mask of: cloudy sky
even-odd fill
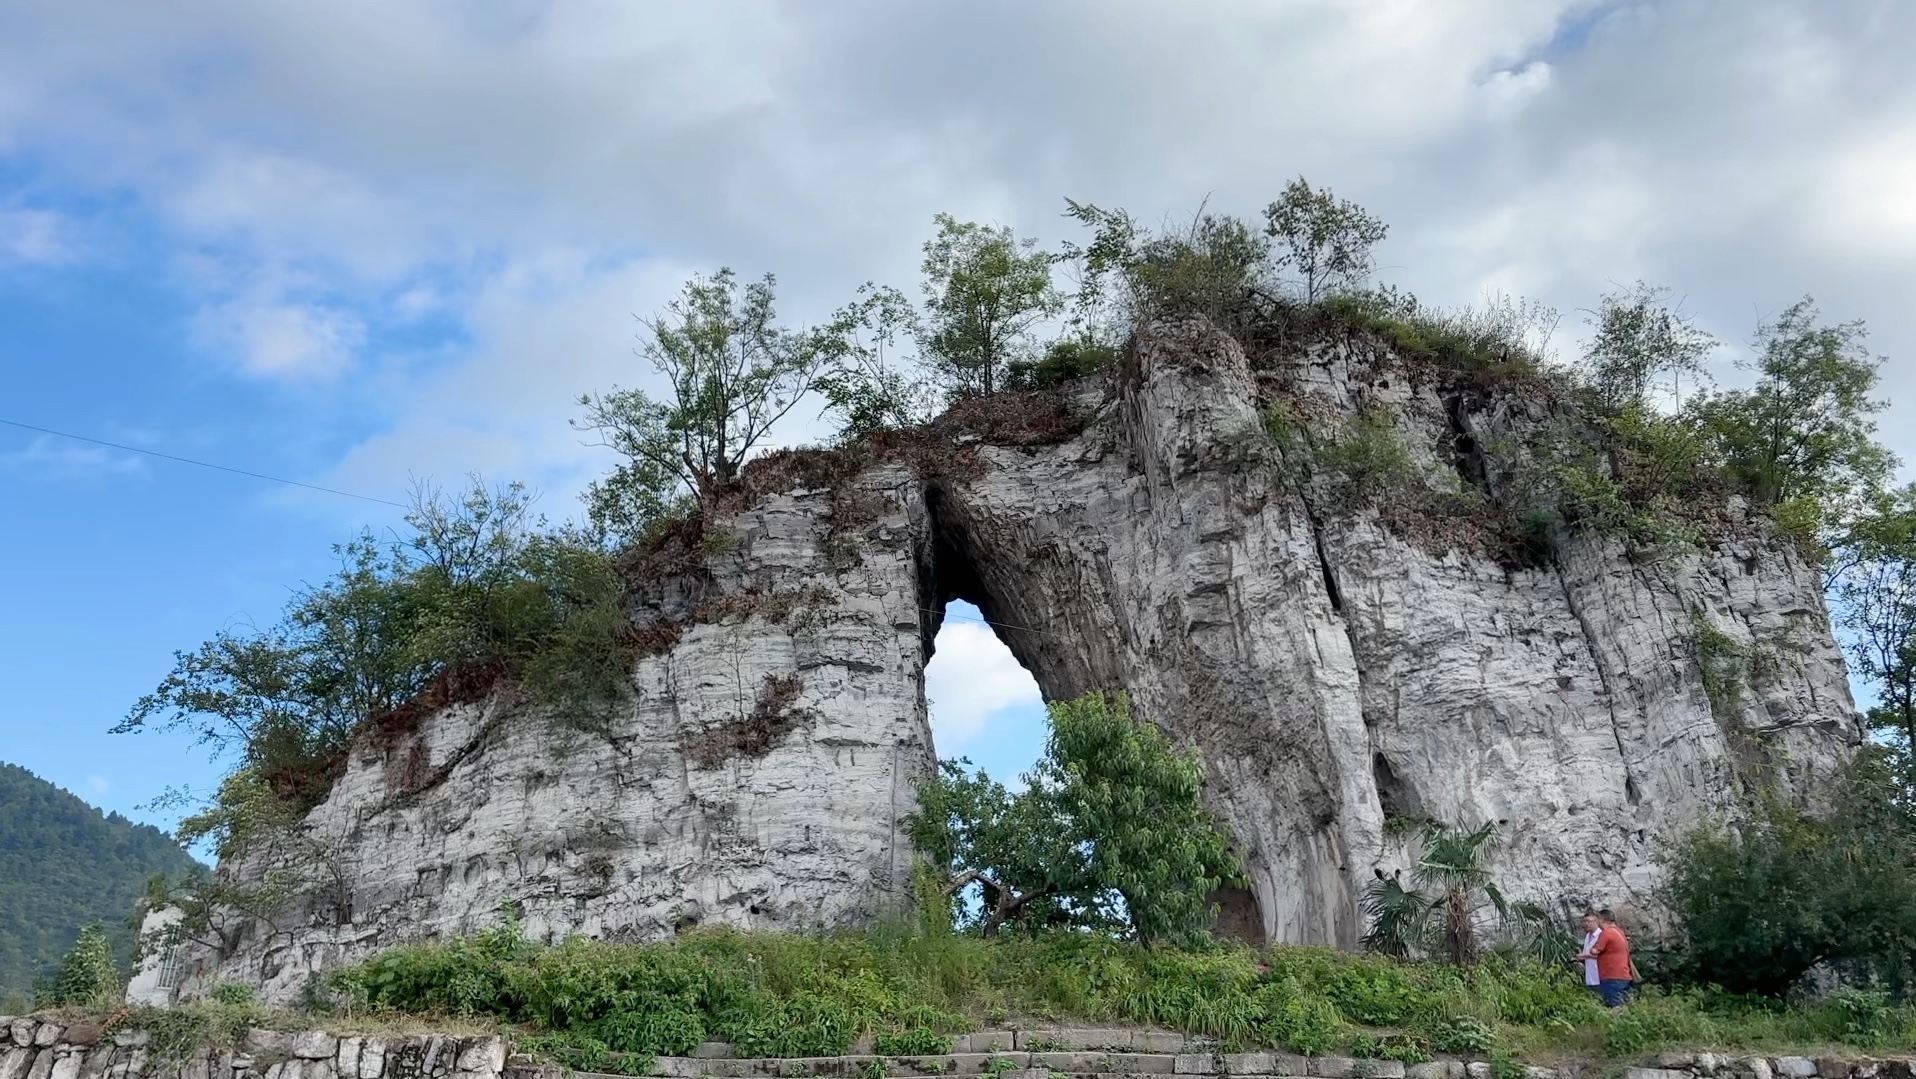
[[[775,272],[791,319],[815,318],[869,278],[910,288],[933,213],[1000,222],[1053,244],[1071,235],[1063,197],[1127,207],[1150,221],[1210,206],[1251,213],[1300,172],[1390,221],[1383,277],[1437,303],[1467,303],[1496,291],[1542,299],[1567,313],[1559,344],[1574,350],[1580,308],[1636,277],[1674,286],[1733,361],[1758,319],[1813,291],[1830,317],[1868,319],[1892,399],[1916,398],[1916,153],[1916,5],[1903,0],[1181,0],[545,2],[456,0],[158,4],[0,0],[0,418],[398,501],[412,476],[524,478],[555,517],[573,512],[572,492],[605,464],[565,426],[577,393],[648,380],[632,353],[633,314],[656,310],[692,270]],[[129,810],[171,782],[206,783],[213,769],[183,742],[104,734],[182,649],[222,628],[269,621],[292,588],[330,569],[329,544],[397,513],[377,501],[324,495],[0,426],[0,755],[111,807]],[[943,639],[932,688],[943,749],[1013,772],[1035,750],[1033,691],[982,626],[954,622]],[[1886,417],[1889,441],[1916,459],[1907,404]]]

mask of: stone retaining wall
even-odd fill
[[[1058,1028],[1021,1031],[988,1031],[956,1036],[948,1053],[924,1056],[892,1056],[861,1052],[831,1057],[790,1059],[736,1058],[725,1043],[703,1044],[692,1057],[656,1057],[643,1072],[666,1079],[1054,1079],[1058,1077],[1186,1076],[1255,1079],[1492,1079],[1487,1061],[1446,1060],[1415,1064],[1334,1056],[1308,1057],[1272,1052],[1227,1052],[1177,1033],[1099,1028]],[[0,1079],[559,1079],[562,1070],[522,1054],[510,1054],[505,1037],[339,1035],[320,1031],[251,1030],[236,1049],[164,1054],[144,1029],[108,1030],[94,1021],[67,1022],[44,1017],[0,1017]],[[1660,1054],[1648,1066],[1627,1068],[1625,1079],[1916,1079],[1916,1061],[1909,1058],[1772,1057],[1685,1052]],[[1526,1079],[1576,1079],[1580,1068],[1532,1068]],[[573,1072],[570,1079],[602,1079],[593,1073]]]
[[[503,1037],[399,1036],[341,1036],[319,1031],[288,1032],[253,1029],[235,1050],[205,1049],[179,1054],[160,1051],[147,1029],[108,1030],[93,1020],[68,1023],[44,1017],[0,1017],[0,1079],[501,1079],[509,1054]]]

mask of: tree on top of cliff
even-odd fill
[[[920,809],[909,822],[914,845],[948,875],[945,891],[959,920],[989,937],[1008,924],[1033,929],[1057,925],[1116,932],[1140,942],[1179,942],[1203,935],[1216,915],[1209,898],[1214,889],[1237,874],[1237,866],[1222,828],[1201,802],[1201,768],[1193,756],[1176,752],[1157,728],[1133,720],[1126,698],[1094,694],[1048,707],[1052,736],[1024,791],[1014,795],[982,773],[968,774],[959,762],[948,761],[919,791]],[[974,888],[980,903],[972,910],[964,900]]]
[[[1605,295],[1590,319],[1594,332],[1584,356],[1595,389],[1610,407],[1617,410],[1643,406],[1660,379],[1670,379],[1671,392],[1681,404],[1681,380],[1685,374],[1700,382],[1706,377],[1705,361],[1717,342],[1669,303],[1670,291],[1638,280],[1629,290]]]
[[[1002,387],[1002,370],[1034,348],[1031,332],[1036,323],[1063,310],[1063,299],[1051,280],[1053,256],[1038,249],[1035,239],[1019,240],[1010,228],[957,221],[951,214],[937,214],[938,233],[924,245],[922,263],[925,317],[922,345],[929,359],[955,392],[989,394]]]
[[[455,498],[428,486],[418,489],[407,517],[410,535],[385,545],[367,533],[335,549],[343,565],[332,578],[296,593],[280,621],[261,630],[222,632],[193,651],[177,653],[175,669],[135,706],[113,732],[186,729],[239,764],[205,812],[188,819],[228,857],[237,855],[267,817],[273,831],[289,827],[330,788],[333,769],[350,740],[368,724],[490,688],[498,677],[514,678],[563,719],[584,726],[620,693],[630,658],[630,623],[618,605],[624,587],[608,556],[569,531],[545,532],[530,514],[530,497],[518,484],[490,489],[478,480]],[[269,792],[272,812],[261,817],[260,792]]]
[[[1236,217],[1198,211],[1183,229],[1154,233],[1137,222],[1127,211],[1067,200],[1067,215],[1094,231],[1088,245],[1066,244],[1063,257],[1079,266],[1080,287],[1073,301],[1073,323],[1078,332],[1095,336],[1106,323],[1114,324],[1120,339],[1138,322],[1166,315],[1201,315],[1228,329],[1242,324],[1256,293],[1270,276],[1270,240]]]
[[[1758,330],[1757,382],[1751,389],[1727,391],[1696,402],[1689,412],[1729,477],[1758,504],[1775,507],[1779,517],[1830,546],[1842,543],[1842,533],[1865,509],[1895,468],[1896,457],[1874,440],[1875,416],[1886,404],[1874,396],[1881,361],[1865,348],[1866,329],[1860,321],[1824,325],[1812,299],[1805,297]]]
[[[1305,303],[1313,303],[1336,291],[1350,291],[1364,286],[1374,270],[1373,247],[1387,236],[1388,226],[1352,201],[1335,198],[1329,188],[1313,188],[1302,176],[1292,182],[1265,210],[1265,234],[1281,248],[1274,265],[1292,277]]]
[[[747,457],[765,442],[772,429],[811,391],[826,366],[850,353],[859,313],[852,307],[841,311],[822,326],[801,332],[777,324],[773,275],[743,285],[729,268],[709,277],[694,277],[660,315],[640,319],[646,331],[639,351],[670,386],[663,400],[633,388],[580,397],[586,416],[574,424],[626,458],[610,475],[593,484],[587,497],[592,519],[606,531],[629,538],[672,511],[688,496],[708,511],[736,479]]]

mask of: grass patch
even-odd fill
[[[1540,1061],[1632,1057],[1671,1048],[1781,1052],[1842,1046],[1864,1051],[1916,1039],[1916,1010],[1878,995],[1799,1007],[1718,993],[1648,991],[1618,1016],[1604,1011],[1570,971],[1493,956],[1474,969],[1304,948],[1146,948],[1085,935],[998,938],[888,932],[807,936],[700,931],[663,945],[632,945],[576,940],[552,946],[527,943],[507,929],[461,940],[401,948],[331,976],[333,1005],[360,1011],[489,1019],[530,1033],[528,1045],[579,1067],[635,1066],[634,1060],[687,1053],[702,1040],[730,1041],[740,1057],[841,1055],[866,1034],[884,1051],[923,1056],[949,1045],[950,1035],[1011,1019],[1154,1025],[1214,1039],[1225,1048],[1268,1047],[1310,1055],[1342,1051],[1410,1062],[1443,1055]]]

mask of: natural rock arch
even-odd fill
[[[781,454],[754,467],[727,518],[640,564],[631,613],[650,649],[635,665],[630,703],[598,734],[567,745],[505,693],[440,711],[398,742],[362,739],[306,835],[342,856],[328,878],[343,904],[309,896],[250,926],[211,966],[285,995],[313,971],[405,938],[481,928],[510,900],[536,936],[576,932],[652,940],[698,922],[778,929],[869,922],[902,903],[911,872],[899,825],[933,760],[923,674],[947,602],[975,602],[1050,700],[1113,688],[1204,760],[1208,796],[1244,853],[1249,889],[1220,897],[1235,933],[1266,940],[1354,946],[1362,933],[1357,898],[1366,881],[1403,863],[1384,826],[1387,814],[1417,813],[1457,824],[1504,822],[1503,890],[1548,903],[1645,901],[1654,882],[1653,836],[1730,803],[1744,770],[1804,792],[1841,763],[1860,735],[1814,570],[1756,526],[1716,537],[1702,553],[1642,561],[1599,534],[1571,534],[1543,565],[1498,555],[1467,522],[1418,520],[1414,506],[1310,505],[1278,480],[1287,462],[1260,426],[1260,410],[1277,397],[1331,418],[1382,412],[1429,484],[1489,485],[1506,465],[1488,451],[1538,421],[1522,394],[1467,385],[1348,334],[1268,349],[1255,356],[1206,323],[1186,321],[1142,330],[1118,371],[1068,391],[972,403],[935,430],[844,450]],[[1695,617],[1775,662],[1720,716],[1701,687],[1691,635]],[[430,786],[396,789],[394,752],[418,757]],[[1752,737],[1769,755],[1738,759]]]

